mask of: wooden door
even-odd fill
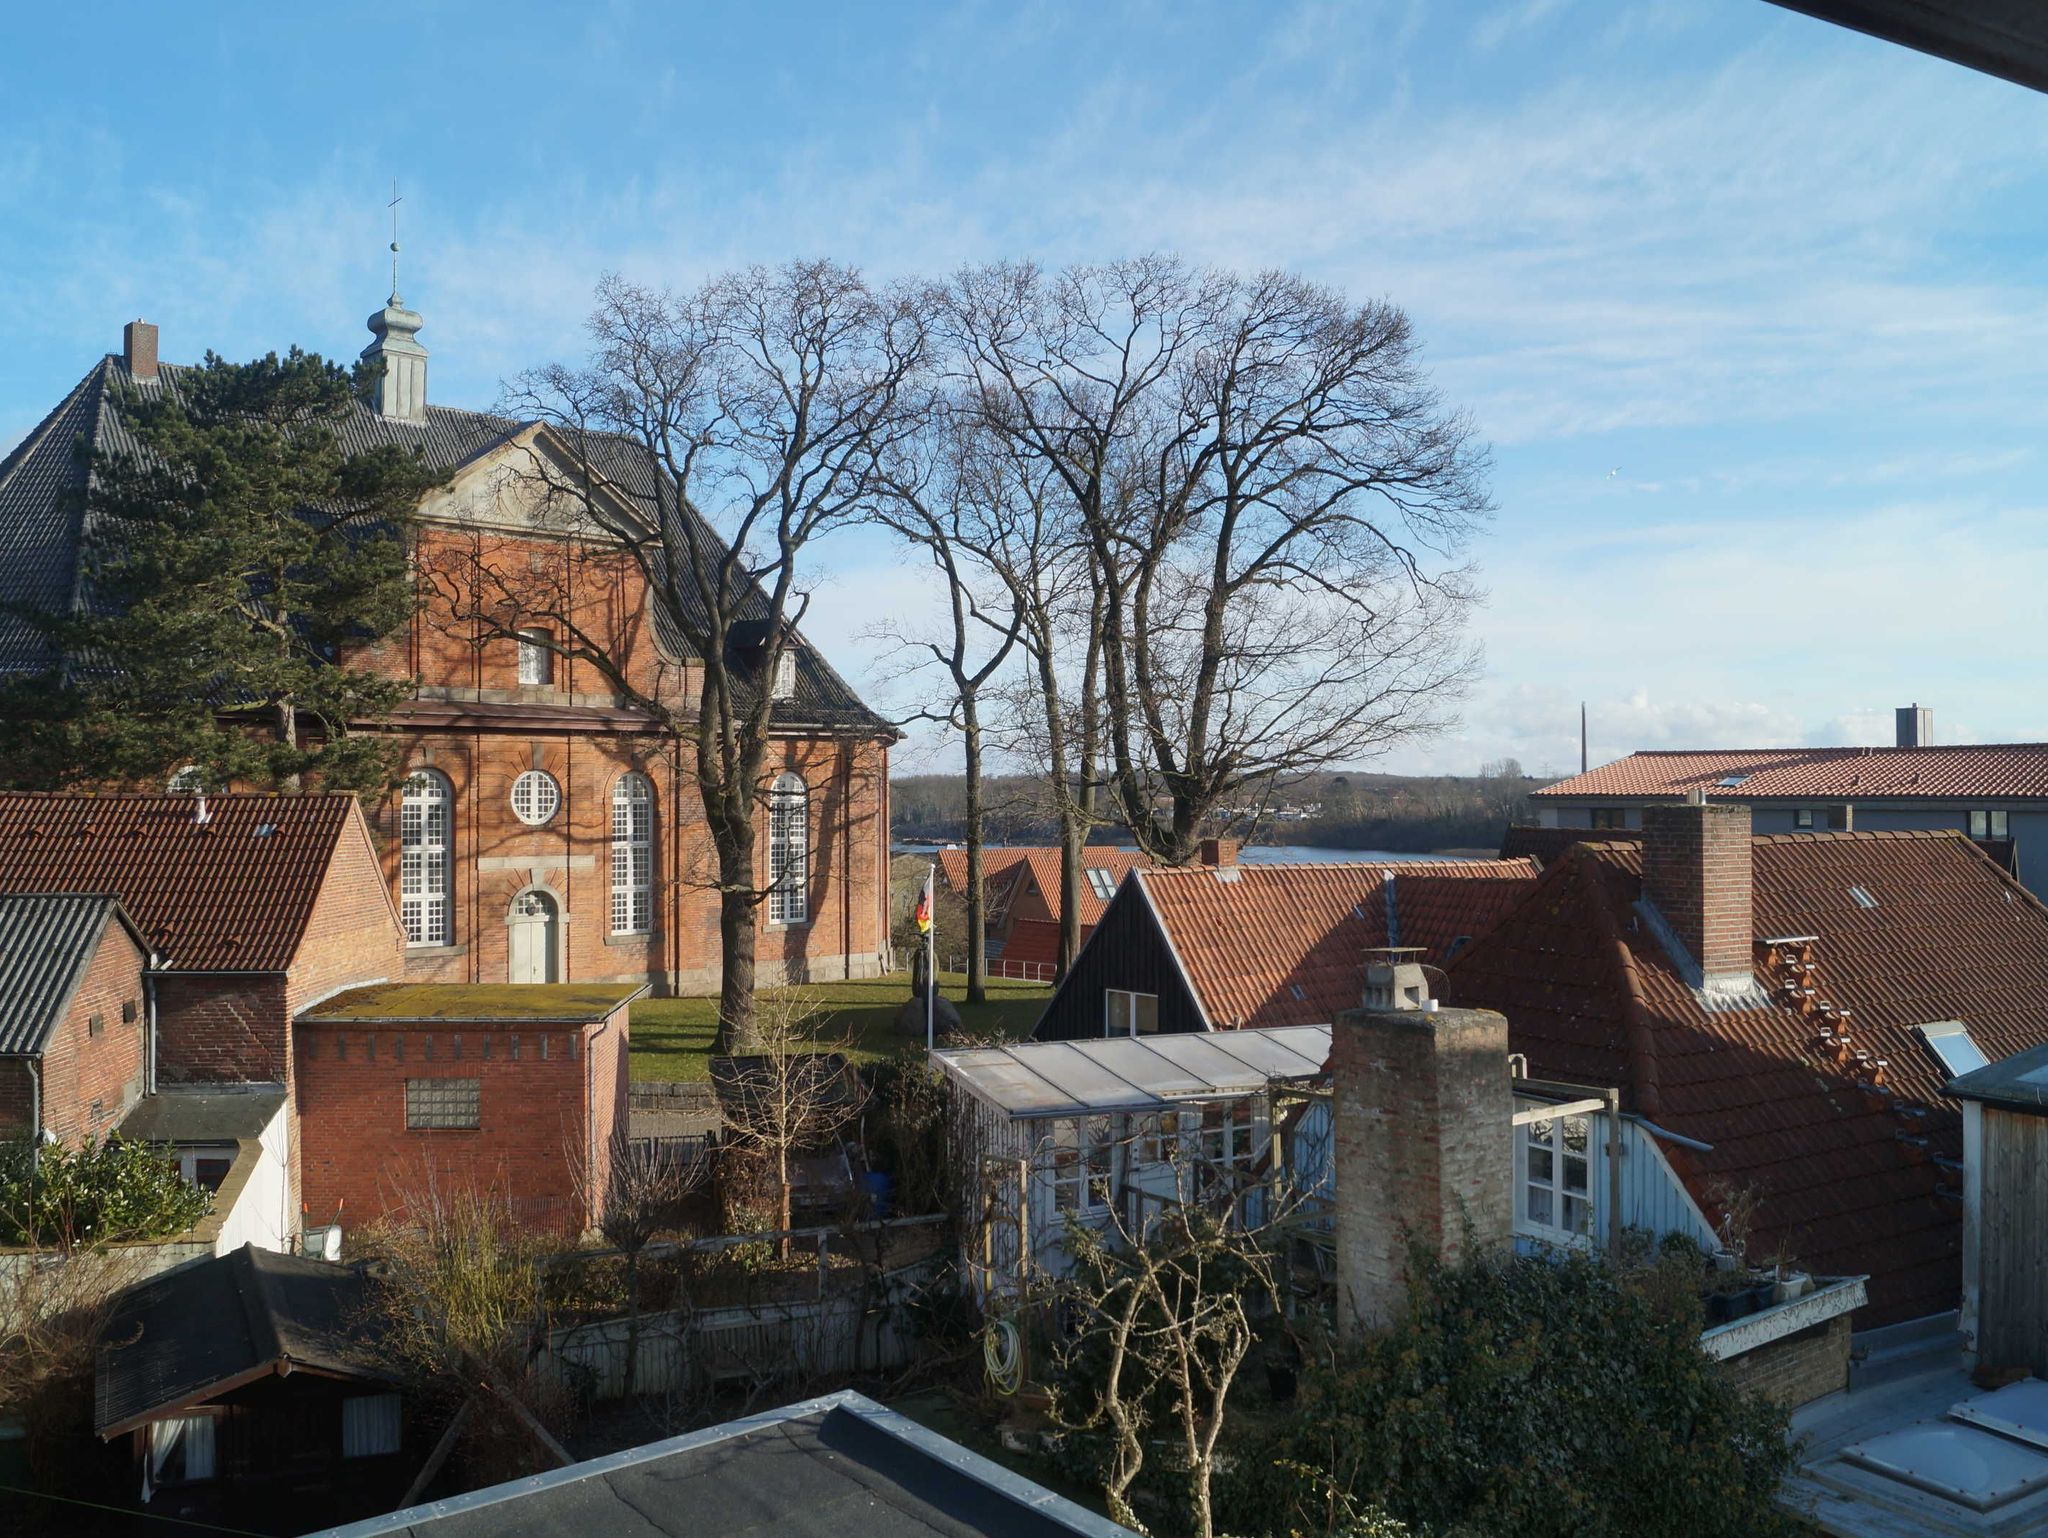
[[[557,942],[558,913],[554,899],[543,891],[527,891],[515,898],[509,921],[509,981],[516,984],[542,984],[557,982]]]

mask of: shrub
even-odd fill
[[[75,1149],[17,1138],[0,1145],[0,1244],[51,1246],[64,1251],[116,1242],[161,1238],[186,1231],[212,1211],[212,1193],[185,1180],[162,1147],[111,1136],[104,1140],[90,1139]]]
[[[1728,1385],[1697,1345],[1698,1309],[1674,1311],[1595,1258],[1491,1257],[1451,1266],[1420,1252],[1411,1261],[1411,1298],[1405,1314],[1391,1329],[1348,1348],[1334,1364],[1306,1375],[1295,1419],[1243,1453],[1218,1493],[1223,1524],[1237,1532],[1329,1531],[1338,1506],[1376,1501],[1392,1516],[1430,1534],[1633,1535],[1745,1538],[1795,1531],[1771,1500],[1794,1459],[1783,1412]]]

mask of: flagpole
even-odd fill
[[[936,911],[935,859],[928,868],[927,894],[928,923],[925,936],[927,947],[927,1055],[934,1049],[934,1026],[937,979],[935,959]]]

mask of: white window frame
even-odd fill
[[[1113,872],[1106,867],[1084,866],[1084,875],[1091,891],[1097,898],[1106,901],[1114,896],[1117,883]]]
[[[610,932],[614,935],[635,935],[651,933],[651,913],[654,798],[652,782],[645,774],[629,770],[614,781],[612,801]]]
[[[809,838],[809,790],[804,779],[793,771],[785,771],[774,780],[769,799],[770,834],[768,843],[769,923],[777,925],[798,925],[808,922]]]
[[[431,769],[420,769],[408,778],[401,792],[400,817],[401,872],[401,916],[409,947],[441,947],[452,943],[450,887],[453,796],[447,777]]]
[[[1516,1226],[1554,1244],[1589,1248],[1595,1243],[1599,1221],[1593,1181],[1595,1142],[1592,1118],[1581,1116],[1543,1118],[1516,1127]],[[1573,1153],[1566,1142],[1575,1127],[1583,1140],[1582,1152]],[[1574,1204],[1583,1209],[1583,1229],[1566,1219]],[[1581,1169],[1581,1182],[1575,1190],[1567,1177],[1574,1163]]]
[[[541,827],[550,823],[560,810],[562,797],[559,782],[544,769],[527,769],[515,778],[509,796],[512,809],[520,822],[528,827]]]
[[[1104,989],[1104,1037],[1155,1035],[1158,1030],[1158,998],[1157,994],[1125,989]],[[1148,1027],[1143,1023],[1146,1000],[1150,1006],[1151,1023]]]
[[[1254,1160],[1259,1143],[1259,1120],[1256,1107],[1248,1096],[1202,1102],[1197,1146],[1200,1162],[1215,1169],[1246,1169]]]
[[[1115,1142],[1113,1120],[1107,1116],[1063,1118],[1054,1124],[1046,1165],[1055,1220],[1070,1211],[1084,1220],[1095,1220],[1108,1215],[1113,1175]]]
[[[146,1474],[147,1486],[153,1488],[208,1482],[218,1477],[218,1412],[200,1409],[173,1416],[165,1416],[150,1422]],[[182,1443],[184,1447],[184,1470],[177,1479],[164,1480],[162,1470],[172,1449]]]
[[[522,687],[553,687],[555,653],[552,647],[552,634],[544,629],[520,629],[516,634],[518,650],[517,681]]]
[[[1967,835],[1974,840],[2006,839],[2010,836],[2009,810],[2001,808],[1982,808],[1969,810],[1966,817]]]
[[[237,1145],[193,1145],[181,1146],[176,1149],[176,1159],[181,1176],[188,1184],[199,1185],[198,1166],[203,1162],[226,1162],[228,1169],[223,1174],[223,1182],[232,1169],[233,1163],[239,1152]],[[206,1189],[217,1191],[217,1186]]]
[[[172,774],[166,784],[166,792],[170,794],[203,795],[207,789],[203,769],[197,764],[186,764]]]

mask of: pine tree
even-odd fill
[[[390,738],[353,729],[388,715],[409,684],[350,663],[364,647],[403,627],[416,601],[407,561],[407,538],[421,495],[448,478],[397,445],[348,454],[336,431],[372,380],[296,348],[239,365],[213,355],[157,393],[117,390],[112,404],[138,447],[94,452],[83,511],[81,607],[68,614],[28,614],[62,662],[46,674],[8,684],[0,714],[9,779],[43,787],[86,781],[153,782],[191,765],[207,785],[297,788],[311,775],[325,788],[371,792],[389,781],[395,748]]]

